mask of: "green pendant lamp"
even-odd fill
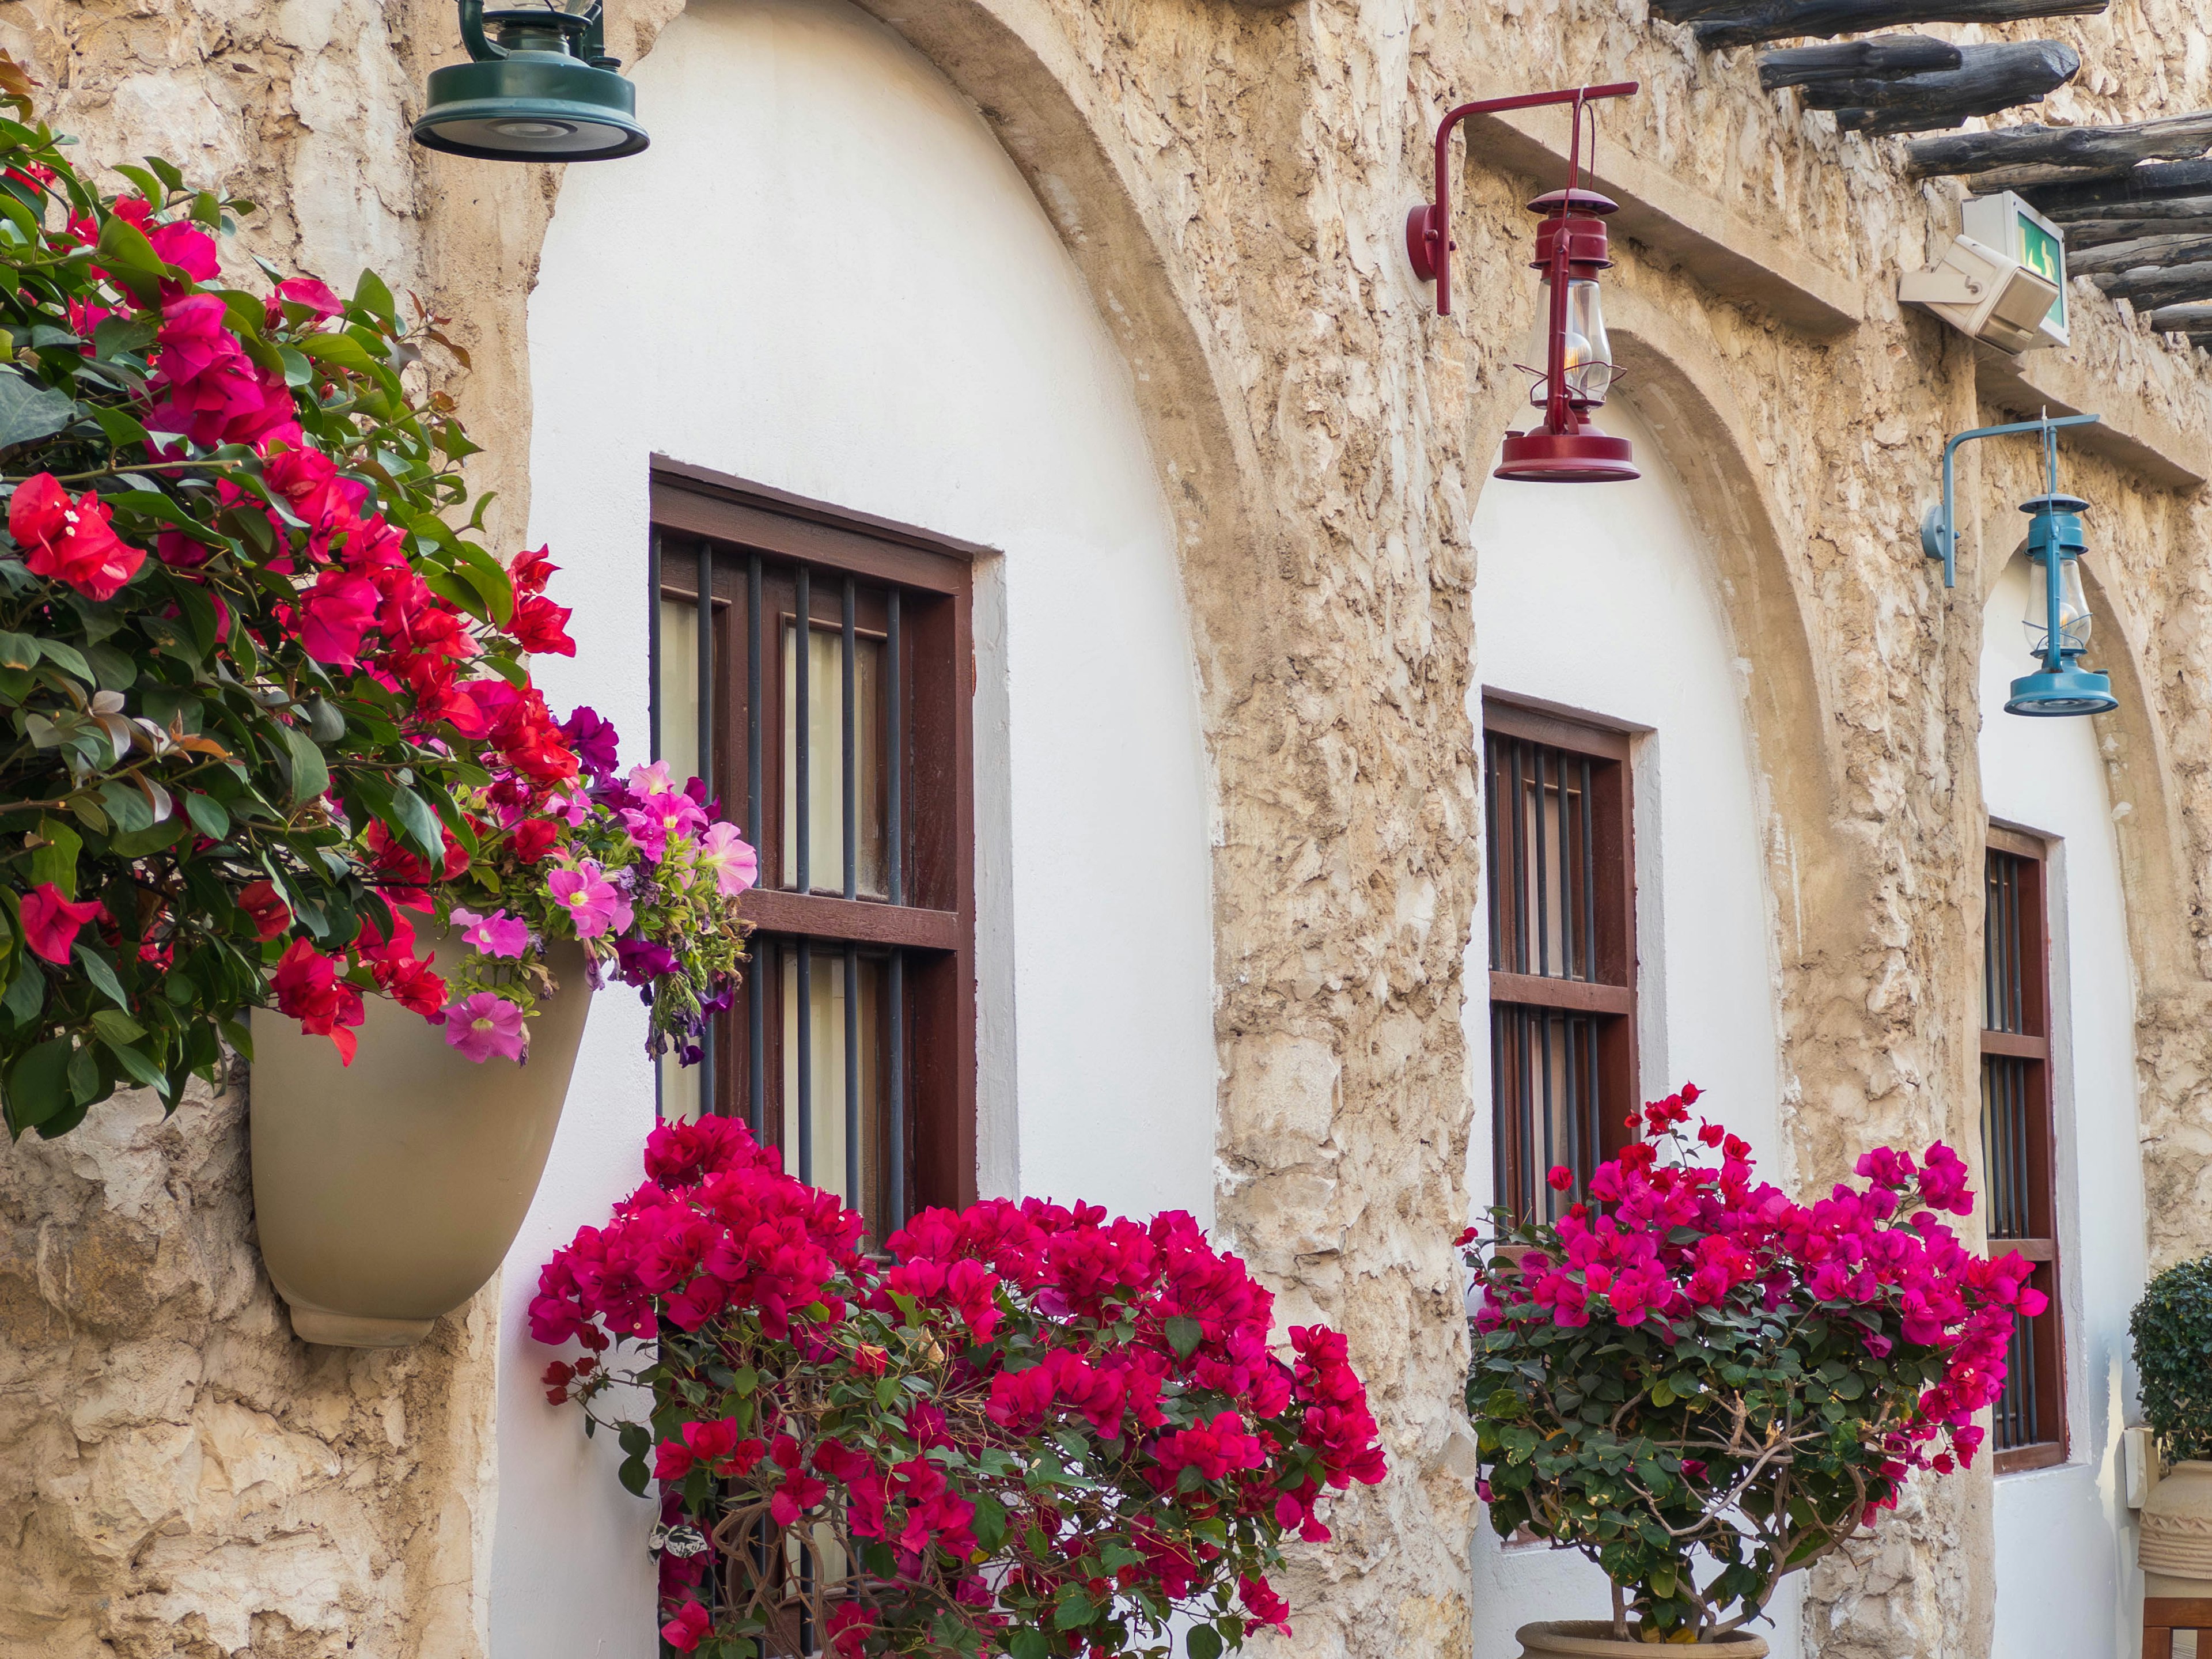
[[[435,69],[428,78],[428,107],[411,130],[416,142],[434,150],[479,159],[544,162],[610,160],[643,151],[650,140],[635,118],[635,89],[604,51],[603,0],[562,0],[562,3],[484,12],[483,0],[459,0],[460,30],[471,62]]]

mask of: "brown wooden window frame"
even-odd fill
[[[1639,1103],[1632,736],[1628,730],[1577,712],[1486,688],[1483,693],[1485,842],[1490,961],[1493,1202],[1526,1217],[1540,1203],[1554,1214],[1581,1194],[1581,1185],[1556,1196],[1545,1185],[1546,1156],[1576,1170],[1580,1179],[1633,1138],[1624,1121]],[[1551,963],[1546,927],[1531,927],[1526,878],[1530,865],[1546,855],[1547,828],[1586,865],[1585,898],[1572,905],[1560,931],[1583,936],[1561,963]],[[1534,775],[1553,763],[1522,763],[1519,786],[1534,791],[1538,832],[1530,838],[1525,810],[1502,835],[1499,796],[1516,787],[1510,763],[1503,764],[1500,739],[1520,753],[1565,757],[1573,775],[1555,784]],[[1563,1089],[1580,1084],[1588,1097],[1565,1148],[1533,1146],[1540,1093],[1551,1088],[1553,1068]],[[1509,870],[1521,873],[1518,905],[1501,899]],[[1547,788],[1559,794],[1557,813],[1545,812]],[[1550,1066],[1556,1024],[1561,1062]],[[1541,1024],[1543,1062],[1540,1068],[1534,1030]],[[1552,872],[1547,866],[1537,881],[1540,895]],[[1580,798],[1579,811],[1568,805],[1570,793]],[[1559,891],[1570,890],[1562,868]]]
[[[738,1003],[713,1021],[700,1073],[704,1109],[744,1117],[765,1145],[781,1143],[786,1109],[782,954],[808,971],[823,953],[843,966],[848,1016],[841,1066],[849,1079],[862,1073],[857,1042],[875,1043],[870,1060],[881,1086],[877,1146],[885,1234],[924,1206],[969,1205],[976,1197],[972,560],[984,549],[656,456],[652,463],[649,569],[653,750],[661,750],[662,601],[698,605],[703,579],[711,593],[713,627],[694,636],[700,754],[667,757],[681,775],[696,770],[760,854],[761,880],[742,905],[757,931]],[[890,687],[873,730],[885,824],[885,893],[872,897],[857,886],[851,811],[836,833],[845,854],[830,871],[809,867],[805,892],[784,864],[785,707],[783,648],[803,589],[811,635],[834,634],[848,688],[857,641],[870,639]],[[859,977],[865,961],[879,985],[878,1030],[858,1032]],[[826,757],[800,741],[793,764],[844,766],[855,738],[850,724]],[[788,1147],[785,1166],[836,1190],[847,1183],[847,1170],[800,1170]],[[866,1108],[847,1105],[847,1144]],[[806,1089],[811,1048],[793,1057]]]
[[[2031,1283],[2049,1299],[2045,1312],[2014,1332],[2005,1389],[1992,1413],[1993,1468],[1997,1474],[2052,1467],[2068,1460],[2070,1443],[2058,1225],[2049,916],[2049,847],[2039,838],[1993,825],[1986,831],[1983,1025],[1980,1034],[1982,1109],[1980,1118],[1985,1212],[1992,1252],[2014,1251],[2035,1264]]]

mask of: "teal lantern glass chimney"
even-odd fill
[[[2034,567],[2025,623],[2032,655],[2042,659],[2039,670],[2012,681],[2006,712],[2031,716],[2092,715],[2117,708],[2107,675],[2082,669],[2076,663],[2088,644],[2092,623],[2078,562],[2087,548],[2080,514],[2088,504],[2080,498],[2052,492],[2022,503],[2021,510],[2032,515],[2026,550]]]
[[[635,90],[605,52],[603,0],[577,0],[486,12],[482,0],[459,0],[460,30],[471,61],[433,70],[428,79],[428,106],[411,131],[416,142],[437,151],[480,159],[544,162],[590,161],[631,155],[647,148],[648,136],[635,118]]]

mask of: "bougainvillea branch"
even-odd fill
[[[588,1426],[619,1436],[629,1490],[659,1492],[659,1553],[666,1641],[708,1659],[828,1649],[842,1659],[896,1655],[1165,1656],[1170,1620],[1187,1620],[1192,1659],[1214,1659],[1259,1624],[1286,1626],[1290,1610],[1269,1583],[1285,1534],[1326,1540],[1319,1510],[1329,1491],[1383,1478],[1375,1423],[1340,1335],[1324,1328],[1291,1328],[1287,1360],[1270,1347],[1271,1297],[1181,1213],[1140,1223],[1030,1200],[926,1212],[884,1242],[881,1260],[862,1253],[862,1218],[788,1175],[732,1120],[658,1128],[646,1147],[647,1180],[603,1229],[586,1228],[545,1268],[530,1317],[538,1340],[585,1349],[548,1371],[549,1397],[581,1402]]]
[[[1914,1469],[1944,1474],[1971,1462],[1984,1436],[1972,1419],[1999,1394],[2013,1322],[2044,1310],[2023,1258],[1975,1255],[1939,1217],[1972,1213],[1963,1162],[1940,1143],[1919,1159],[1885,1148],[1859,1160],[1867,1183],[1802,1206],[1753,1176],[1748,1144],[1709,1121],[1684,1133],[1700,1092],[1692,1085],[1631,1120],[1646,1136],[1601,1166],[1556,1222],[1498,1219],[1493,1236],[1464,1235],[1480,1291],[1467,1397],[1483,1462],[1483,1497],[1501,1536],[1522,1528],[1590,1557],[1627,1595],[1616,1604],[1620,1634],[1629,1601],[1650,1639],[1723,1632],[1761,1614],[1778,1578],[1832,1552],[1894,1504]],[[1563,1167],[1549,1181],[1566,1198],[1574,1179]]]

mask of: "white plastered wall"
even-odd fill
[[[568,171],[530,311],[534,408],[532,539],[550,542],[580,656],[537,665],[556,708],[589,701],[626,732],[626,757],[645,757],[647,460],[654,453],[1000,550],[976,569],[981,1187],[1086,1200],[1134,1214],[1180,1206],[1210,1219],[1214,1088],[1206,761],[1171,529],[1127,374],[1082,283],[1025,184],[975,114],[926,63],[883,27],[836,0],[705,0],[672,23],[635,76],[653,148],[639,158]],[[491,1631],[497,1659],[644,1659],[654,1650],[644,1506],[618,1491],[609,1448],[586,1445],[574,1411],[547,1407],[535,1382],[548,1357],[526,1337],[526,1308],[544,1257],[635,1183],[653,1100],[636,1001],[617,988],[599,998],[543,1188],[506,1267]]]
[[[1488,482],[1473,517],[1477,574],[1474,601],[1477,685],[1535,698],[1633,728],[1633,827],[1637,848],[1640,1071],[1644,1097],[1656,1097],[1690,1080],[1706,1092],[1698,1109],[1750,1139],[1769,1178],[1782,1180],[1773,939],[1760,835],[1763,795],[1744,704],[1742,664],[1721,606],[1717,581],[1650,428],[1615,401],[1602,423],[1633,442],[1642,478],[1625,484],[1547,485]],[[1511,1659],[1516,1626],[1536,1620],[1608,1617],[1611,1600],[1603,1574],[1575,1554],[1503,1544],[1483,1520],[1474,1548],[1475,1659]],[[1479,1218],[1492,1196],[1487,913],[1478,908],[1467,961],[1466,1024],[1474,1094],[1468,1183]],[[1799,1583],[1789,1578],[1775,1599],[1773,1626],[1758,1626],[1780,1659],[1797,1654]]]
[[[2002,1659],[2068,1659],[2091,1653],[2127,1656],[2139,1650],[2132,1513],[2124,1507],[2118,1435],[2136,1398],[2127,1319],[2145,1284],[2144,1223],[2135,1078],[2133,980],[2113,813],[2093,719],[2033,719],[2003,713],[2010,680],[2033,669],[2021,623],[2029,590],[2029,561],[2013,558],[1987,601],[1981,663],[1981,771],[1991,820],[2048,837],[2055,1163],[2072,1455],[2061,1467],[1999,1476],[1995,1486],[1996,1625],[1992,1652]]]

